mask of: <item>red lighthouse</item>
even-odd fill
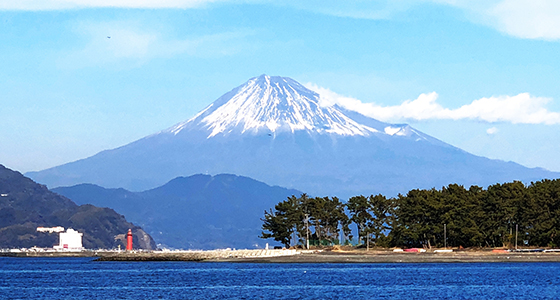
[[[129,229],[127,235],[127,244],[126,249],[127,251],[131,251],[133,248],[133,239],[131,229]]]

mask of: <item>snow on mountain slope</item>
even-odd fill
[[[226,135],[233,133],[285,132],[306,131],[312,133],[326,133],[347,136],[366,136],[380,131],[362,124],[351,119],[335,107],[320,107],[319,102],[319,95],[303,86],[292,79],[284,77],[263,75],[251,79],[241,86],[224,95],[188,121],[179,123],[166,131],[176,134],[187,128],[195,127],[209,131],[209,138],[219,134]]]
[[[406,124],[392,124],[383,122],[364,115],[359,112],[355,111],[336,105],[333,106],[342,113],[358,123],[376,130],[378,137],[381,133],[383,135],[404,137],[414,141],[424,141],[446,147],[452,147],[452,146],[419,131]]]

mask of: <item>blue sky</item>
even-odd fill
[[[187,119],[227,91],[260,74],[288,76],[322,93],[328,101],[354,108],[384,121],[409,124],[422,131],[474,154],[560,171],[560,17],[560,2],[549,0],[511,0],[489,1],[474,0],[310,1],[131,0],[34,0],[0,1],[0,163],[23,172],[43,169],[90,156],[102,150],[118,147]]]

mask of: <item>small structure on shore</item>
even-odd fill
[[[59,245],[55,245],[53,248],[57,251],[80,251],[84,250],[82,243],[82,239],[83,233],[79,233],[79,232],[73,229],[69,228],[64,232],[59,232]]]
[[[126,250],[128,251],[132,251],[133,249],[133,239],[131,229],[129,229],[127,235],[127,243]]]
[[[56,227],[37,227],[37,232],[50,233],[59,233],[59,245],[54,245],[53,248],[56,251],[80,251],[84,250],[82,243],[82,239],[83,233],[80,233],[74,229],[68,228],[65,233],[65,228],[61,226]]]
[[[64,227],[60,226],[56,226],[58,227],[37,227],[37,232],[45,232],[52,233],[57,232],[57,233],[66,231],[65,230]]]

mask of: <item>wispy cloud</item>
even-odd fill
[[[48,10],[80,9],[87,8],[113,7],[120,8],[183,8],[181,9],[200,7],[208,3],[217,2],[225,2],[228,0],[19,0],[15,1],[7,0],[0,0],[0,10],[29,10],[33,11]]]
[[[135,65],[140,65],[154,58],[161,57],[171,57],[177,55],[186,55],[200,57],[210,57],[225,56],[233,54],[240,50],[238,45],[243,38],[253,33],[249,31],[226,32],[192,37],[185,39],[180,39],[165,37],[159,32],[143,28],[140,24],[118,21],[112,22],[79,24],[74,31],[85,38],[86,43],[77,48],[65,53],[59,61],[59,65],[63,65],[72,68],[77,68],[119,63],[124,63]]]
[[[325,0],[308,0],[304,1],[296,0],[287,0],[285,1],[267,1],[276,5],[292,6],[296,8],[333,16],[354,18],[361,19],[388,19],[401,12],[406,11],[415,6],[425,3],[432,2],[432,0],[387,0],[367,1],[369,0],[353,1]]]
[[[476,23],[480,23],[493,28],[506,34],[520,38],[533,39],[555,40],[560,39],[560,1],[556,0],[418,0],[380,1],[311,1],[289,1],[288,3],[293,6],[329,15],[365,19],[389,19],[402,12],[424,5],[444,5],[458,8],[464,11],[469,19]]]
[[[371,1],[367,2],[359,1],[355,2],[325,1],[318,3],[312,3],[315,1],[298,1],[292,5],[311,10],[336,16],[369,19],[388,19],[399,13],[424,5],[431,4],[451,6],[465,11],[467,16],[474,22],[483,24],[509,35],[521,38],[534,39],[555,40],[560,39],[560,1],[556,0],[418,0],[412,1],[406,0],[398,1]]]
[[[481,23],[494,28],[506,34],[521,38],[534,39],[555,40],[560,39],[560,1],[554,0],[432,0],[435,2],[459,8],[465,11],[474,22]]]
[[[427,94],[421,94],[417,99],[405,101],[399,105],[391,106],[382,106],[372,103],[366,103],[354,98],[342,96],[325,88],[312,84],[305,85],[315,91],[321,96],[321,105],[332,105],[336,104],[348,109],[359,112],[367,116],[384,121],[414,120],[447,119],[455,120],[468,119],[492,123],[499,122],[530,124],[560,124],[560,113],[550,111],[544,106],[552,100],[550,98],[534,97],[527,93],[523,93],[513,96],[503,96],[484,98],[479,99],[455,109],[445,108],[437,102],[438,94],[434,92]]]
[[[228,3],[232,4],[247,3],[254,3],[293,7],[318,13],[336,16],[363,19],[389,19],[398,14],[423,5],[444,5],[462,9],[474,22],[484,24],[509,35],[521,38],[553,40],[560,39],[560,1],[556,0],[408,0],[350,1],[328,0],[287,0],[283,1],[261,0],[20,0],[16,1],[6,0],[0,0],[0,10],[24,10],[28,11],[78,9],[108,7],[120,8],[179,9],[201,8],[216,3]]]
[[[486,131],[487,134],[489,135],[493,135],[498,133],[499,129],[495,127],[490,127],[492,128],[488,128]]]
[[[305,0],[307,1],[293,0],[276,1],[268,0],[20,0],[16,1],[4,0],[0,0],[0,10],[54,10],[77,9],[106,7],[125,8],[149,8],[153,9],[164,8],[177,8],[182,9],[203,7],[208,4],[217,3],[251,3],[268,4],[280,6],[289,6],[312,11],[320,13],[345,17],[376,19],[388,17],[397,11],[402,11],[407,9],[415,3],[430,2],[433,0],[402,0],[396,1],[392,0],[360,1],[318,0]]]
[[[276,3],[276,5],[288,5],[298,8],[329,15],[362,19],[390,19],[403,12],[428,5],[443,5],[457,8],[463,10],[468,18],[474,22],[483,24],[509,35],[521,38],[553,40],[560,39],[560,1],[556,0],[410,0],[352,1],[322,0],[297,1],[288,0]]]
[[[390,19],[403,12],[426,5],[443,5],[458,8],[464,11],[467,17],[476,23],[480,23],[493,28],[506,34],[520,38],[554,40],[560,39],[560,1],[556,0],[395,0],[361,1],[315,0],[299,1],[301,0],[269,1],[263,0],[260,2],[269,2],[278,5],[286,5],[319,13],[336,16],[360,19]]]
[[[522,38],[527,38],[556,39],[560,39],[560,1],[554,0],[504,0],[488,11],[488,16],[497,18],[496,27],[501,31],[514,36]]]

